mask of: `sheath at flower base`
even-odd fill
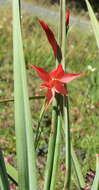
[[[70,11],[68,8],[66,11],[66,25],[69,25]]]
[[[30,64],[30,65],[37,73],[40,78],[44,81],[41,85],[41,88],[47,89],[47,93],[45,95],[47,99],[47,108],[49,104],[51,104],[55,96],[55,93],[58,93],[66,96],[68,94],[66,88],[65,89],[65,84],[66,84],[75,79],[76,78],[83,76],[84,74],[79,73],[77,74],[71,74],[65,73],[63,69],[61,64],[58,65],[56,69],[55,69],[51,72],[49,73],[42,68],[35,66]]]

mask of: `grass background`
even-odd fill
[[[98,117],[99,103],[99,78],[98,80],[99,72],[99,54],[93,34],[87,32],[81,31],[73,26],[70,30],[68,35],[66,56],[67,72],[77,73],[75,72],[87,73],[85,76],[78,79],[72,82],[68,85],[70,104],[70,109],[71,131],[73,143],[81,164],[83,173],[86,174],[88,168],[95,169],[95,154],[99,152],[99,121]],[[40,84],[40,80],[32,69],[28,67],[28,63],[31,63],[50,71],[55,67],[55,61],[53,53],[44,33],[41,28],[38,22],[37,18],[24,14],[22,18],[22,29],[23,35],[24,49],[26,64],[28,80],[29,94],[30,96],[37,95],[43,95],[44,93],[39,88]],[[0,100],[8,99],[13,97],[13,69],[12,46],[12,20],[11,9],[6,8],[6,12],[0,7]],[[15,139],[14,120],[14,114],[13,112],[14,108],[13,101],[9,103],[0,103],[0,145],[4,152],[6,158],[9,159],[12,164],[15,165],[16,153],[15,145],[16,137]],[[40,184],[43,180],[43,173],[44,169],[50,130],[51,118],[51,105],[48,113],[47,112],[42,122],[43,131],[37,152],[38,158],[37,162],[40,178]],[[33,120],[37,121],[39,113],[43,100],[30,100],[32,115]],[[64,157],[64,149],[63,147],[61,153],[62,159],[60,160],[61,164],[61,170],[63,173],[61,180],[64,175],[63,163]],[[96,68],[95,72],[88,74],[88,65]],[[55,26],[51,23],[48,23],[53,30],[57,37],[57,26]],[[62,181],[58,180],[58,189],[61,188],[61,182]],[[34,132],[36,131],[36,126],[33,121],[33,128]]]

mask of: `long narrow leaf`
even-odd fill
[[[18,184],[18,173],[16,169],[11,165],[9,163],[5,163],[8,176],[15,184]]]
[[[7,174],[5,165],[3,155],[1,149],[0,150],[0,190],[9,190],[9,187]]]
[[[80,187],[82,187],[82,188],[86,186],[83,175],[82,174],[80,165],[75,152],[72,145],[71,146],[71,151],[72,159],[75,170],[76,176],[77,176]]]
[[[89,13],[89,14],[91,21],[93,29],[97,43],[99,49],[99,24],[94,13],[92,8],[88,0],[85,0],[85,2],[86,2]]]
[[[37,188],[36,170],[35,161],[35,155],[33,137],[32,125],[31,116],[30,112],[28,95],[27,88],[26,76],[25,65],[23,50],[22,39],[21,35],[20,18],[19,3],[21,2],[18,0],[13,0],[13,47],[14,67],[14,88],[15,108],[15,122],[16,136],[17,156],[18,174],[19,182],[19,186],[20,190],[36,190]]]
[[[91,190],[99,190],[99,154],[97,154],[96,157],[96,173],[93,183]]]

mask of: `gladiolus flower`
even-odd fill
[[[60,63],[62,56],[61,50],[56,40],[53,32],[49,27],[43,20],[39,20],[39,22],[46,34],[47,38],[49,42],[52,47],[54,54],[55,58],[57,58]]]
[[[47,87],[47,93],[45,95],[47,99],[47,105],[48,105],[52,102],[54,97],[55,97],[55,93],[59,93],[66,96],[68,93],[67,94],[67,89],[65,88],[65,84],[66,84],[73,80],[74,79],[84,75],[85,74],[71,74],[65,73],[63,69],[61,64],[59,64],[58,67],[51,72],[49,73],[42,68],[32,65],[30,65],[37,73],[40,78],[44,81],[41,85],[42,90],[43,88],[46,89]]]
[[[68,8],[66,11],[66,25],[69,25],[69,23],[70,11]]]

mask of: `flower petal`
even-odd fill
[[[47,105],[47,106],[52,103],[53,99],[55,96],[55,91],[51,89],[48,89],[48,90],[45,96],[47,97],[47,102],[48,100]]]
[[[62,57],[61,49],[60,48],[55,38],[54,34],[47,24],[42,20],[39,20],[39,22],[46,34],[48,40],[50,44],[51,45],[54,52],[54,56],[57,57],[58,60],[60,61]]]
[[[51,79],[49,73],[42,68],[35,66],[30,64],[30,65],[37,73],[41,79],[45,81],[49,81]]]
[[[50,88],[49,85],[49,83],[47,82],[45,82],[41,84],[40,88],[44,89],[45,88]]]
[[[66,25],[69,25],[69,23],[70,11],[68,8],[66,11]]]
[[[84,74],[80,73],[76,74],[65,74],[58,80],[63,83],[68,83],[73,80],[79,77],[84,76]]]
[[[55,81],[54,88],[56,92],[61,94],[65,95],[69,94],[67,92],[67,90],[64,86],[64,84],[58,81]]]
[[[59,79],[64,75],[64,71],[61,64],[58,64],[58,67],[51,72],[50,73],[50,77],[52,78]]]

